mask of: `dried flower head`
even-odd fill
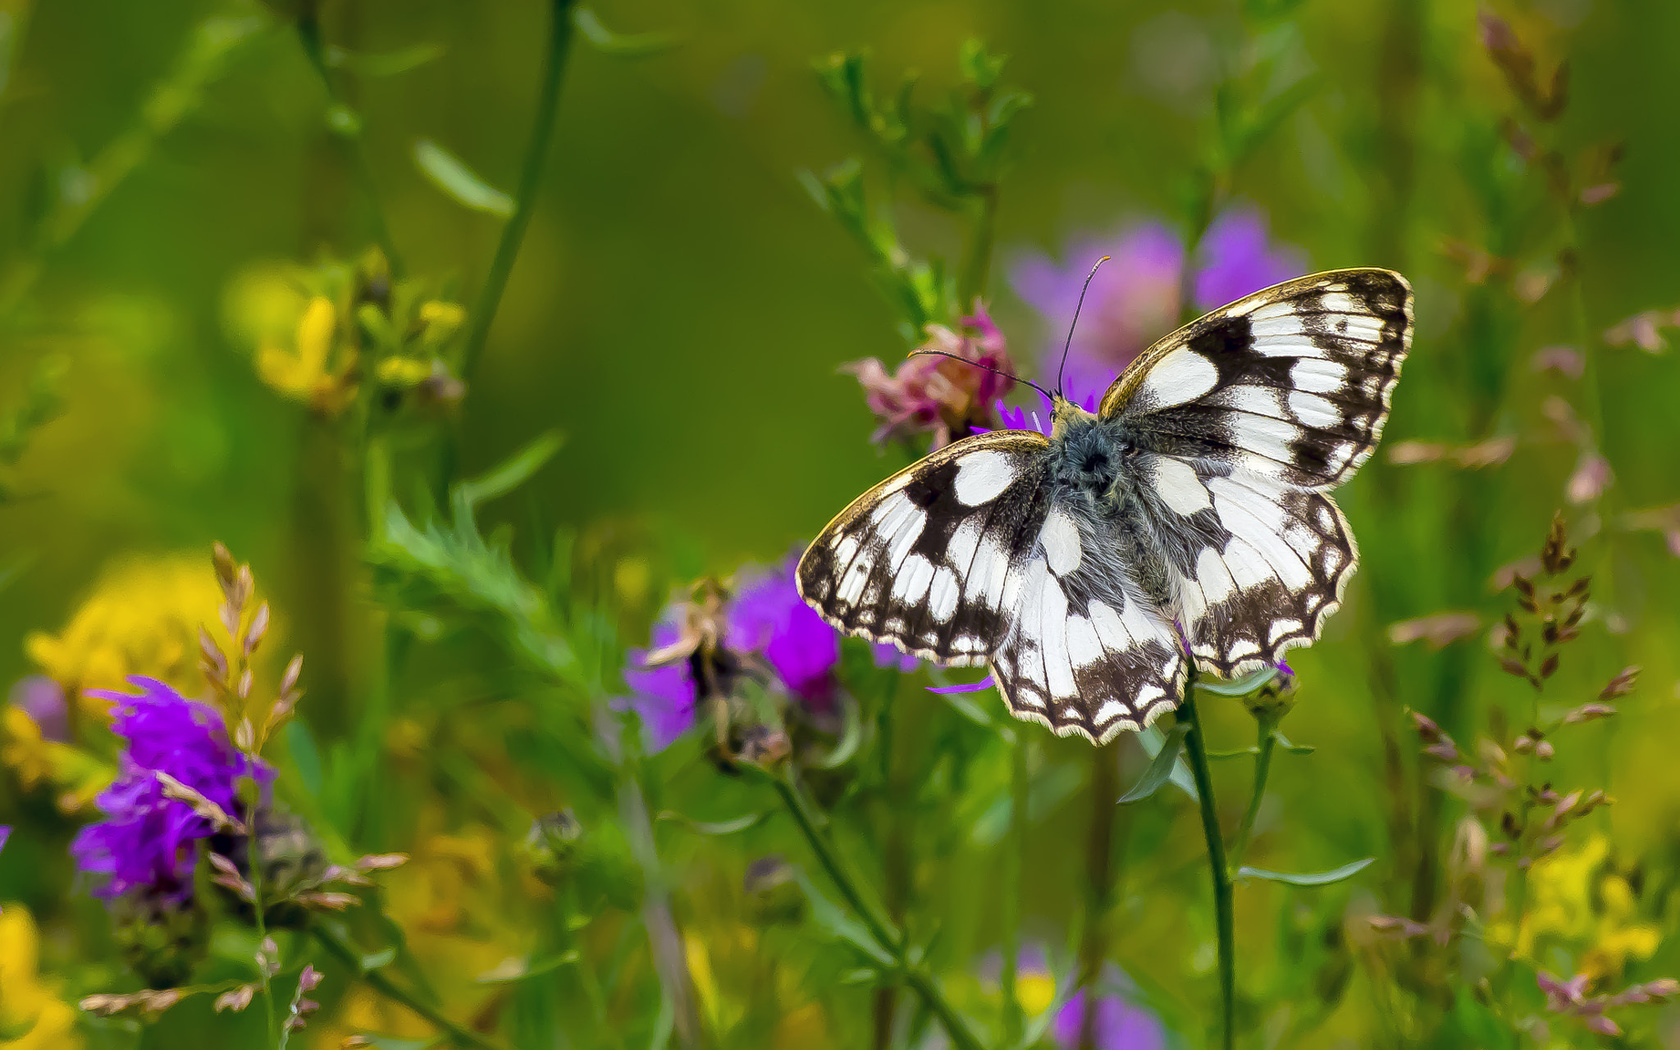
[[[1003,334],[992,321],[983,304],[975,302],[973,314],[960,319],[957,330],[936,323],[926,326],[927,339],[917,351],[938,351],[934,354],[919,354],[901,363],[890,376],[879,359],[867,359],[844,366],[859,379],[878,425],[871,439],[879,443],[931,433],[933,450],[969,434],[972,428],[995,429],[994,405],[1013,388],[1015,368],[1009,356]]]

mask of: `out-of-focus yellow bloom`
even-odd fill
[[[436,300],[430,300],[421,304],[418,314],[421,321],[427,328],[427,337],[438,342],[446,339],[456,331],[465,321],[466,313],[463,307],[455,303]]]
[[[75,1029],[77,1012],[41,980],[37,971],[39,941],[35,924],[28,911],[19,905],[9,903],[0,913],[0,1048],[7,1050],[75,1050],[83,1045]]]
[[[1054,978],[1047,972],[1020,973],[1016,981],[1016,997],[1026,1016],[1033,1017],[1045,1011],[1054,1002],[1056,989]]]
[[[1574,945],[1582,952],[1576,971],[1597,980],[1619,976],[1628,959],[1643,960],[1655,954],[1661,935],[1656,926],[1637,921],[1637,903],[1626,880],[1614,872],[1605,870],[1610,850],[1608,838],[1595,834],[1577,849],[1555,853],[1535,863],[1529,875],[1530,903],[1517,938],[1516,955],[1532,958],[1537,942],[1550,937]]]
[[[432,366],[430,362],[408,357],[392,356],[381,360],[376,369],[376,376],[383,385],[406,388],[417,385],[432,375]]]
[[[291,347],[267,340],[257,348],[256,369],[263,382],[285,396],[308,404],[318,411],[335,415],[354,399],[355,386],[346,369],[334,372],[331,361],[335,334],[339,327],[338,313],[331,299],[318,295],[310,299],[297,322]]]
[[[92,593],[58,634],[32,633],[25,640],[26,654],[88,714],[108,718],[109,702],[84,696],[87,689],[122,689],[127,675],[145,675],[159,678],[190,697],[201,695],[207,686],[198,665],[200,625],[226,646],[225,632],[219,627],[217,611],[221,596],[207,557],[185,555],[119,562],[103,572]]]
[[[32,790],[44,783],[52,785],[57,793],[57,804],[65,813],[74,813],[91,806],[94,799],[114,777],[116,771],[96,757],[69,744],[45,739],[40,728],[27,712],[16,706],[7,706],[0,714],[0,760],[13,769],[24,789]]]

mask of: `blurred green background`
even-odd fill
[[[1677,356],[1605,345],[1599,334],[1638,311],[1680,304],[1678,5],[1662,0],[1499,3],[1546,70],[1568,58],[1569,105],[1541,143],[1572,158],[1606,141],[1626,143],[1613,198],[1561,217],[1543,176],[1502,139],[1501,123],[1521,110],[1480,42],[1476,4],[1454,0],[1281,4],[1199,3],[656,3],[599,7],[615,30],[672,33],[678,46],[636,61],[575,48],[538,206],[481,363],[459,408],[464,474],[488,468],[545,429],[565,434],[563,453],[490,520],[574,525],[595,546],[640,567],[616,578],[626,624],[645,626],[676,580],[780,556],[903,459],[869,445],[870,418],[842,362],[909,349],[859,252],[797,179],[868,151],[813,76],[814,58],[867,46],[884,85],[915,68],[930,96],[955,83],[958,46],[976,36],[1010,59],[1005,77],[1036,100],[1016,122],[988,301],[1026,375],[1047,376],[1037,350],[1054,336],[1008,286],[1010,260],[1143,219],[1185,226],[1188,194],[1214,140],[1217,87],[1236,82],[1257,98],[1310,75],[1318,87],[1221,186],[1225,200],[1252,205],[1318,269],[1369,264],[1403,270],[1417,290],[1417,337],[1386,439],[1468,445],[1501,434],[1519,441],[1509,463],[1481,471],[1374,460],[1341,496],[1367,559],[1327,637],[1298,660],[1302,698],[1286,729],[1319,751],[1275,770],[1276,852],[1303,869],[1377,855],[1377,897],[1403,911],[1410,872],[1397,869],[1389,762],[1404,772],[1407,814],[1443,805],[1421,782],[1401,709],[1413,706],[1470,737],[1487,707],[1528,701],[1478,640],[1393,646],[1390,624],[1461,610],[1491,625],[1506,608],[1493,573],[1536,550],[1554,510],[1564,508],[1596,576],[1594,625],[1558,682],[1586,696],[1625,663],[1645,665],[1639,706],[1582,732],[1595,744],[1569,771],[1608,780],[1621,804],[1600,819],[1626,857],[1680,856],[1680,768],[1674,764],[1680,565],[1646,513],[1677,501]],[[20,640],[64,624],[104,566],[121,555],[203,551],[218,538],[254,564],[279,609],[287,646],[308,653],[310,690],[328,730],[363,670],[355,495],[339,450],[318,420],[262,385],[228,315],[229,283],[255,265],[359,255],[374,239],[364,198],[326,121],[327,101],[294,36],[262,9],[177,0],[0,1],[0,268],[36,276],[0,331],[0,409],[13,406],[42,357],[64,354],[63,408],[4,473],[0,553],[23,566],[0,600],[0,681],[34,671]],[[373,0],[322,4],[326,39],[355,53],[390,54],[431,44],[437,57],[394,75],[341,75],[403,264],[473,302],[497,242],[497,219],[459,207],[416,169],[415,142],[435,140],[493,184],[511,192],[527,135],[547,21],[543,3]],[[86,164],[133,129],[200,21],[218,10],[268,19],[113,186],[90,184]],[[1578,455],[1544,408],[1553,395],[1575,405],[1615,472],[1603,497],[1573,503],[1564,492]],[[1048,847],[1078,837],[1084,808],[1052,813],[1032,892],[1051,902],[1081,861]],[[963,232],[948,215],[901,198],[899,233],[920,252],[957,257]],[[1572,381],[1531,366],[1535,352],[1561,343],[1583,351],[1588,377]],[[1560,250],[1579,267],[1535,304],[1511,294],[1522,273],[1557,271]],[[1135,959],[1173,932],[1150,927],[1152,887],[1137,886]],[[1185,856],[1159,873],[1201,880],[1188,809],[1173,826]],[[92,191],[101,199],[60,245],[44,223]],[[1215,738],[1247,742],[1246,714],[1214,710]],[[1268,915],[1273,886],[1239,889],[1239,914]],[[1083,742],[1051,741],[1056,761],[1082,761]],[[1234,800],[1247,773],[1226,763]]]

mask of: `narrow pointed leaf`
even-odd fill
[[[457,157],[429,139],[416,140],[414,148],[414,161],[421,172],[446,194],[467,208],[507,218],[513,214],[515,206],[511,197],[489,185]]]
[[[1277,882],[1295,886],[1311,887],[1328,885],[1343,881],[1362,871],[1374,863],[1375,857],[1367,857],[1328,871],[1312,873],[1283,873],[1249,867],[1240,868],[1237,874],[1238,880],[1251,878]]]
[[[577,7],[573,16],[574,25],[588,43],[601,53],[621,58],[640,58],[663,52],[676,46],[677,40],[672,35],[664,33],[623,34],[615,32],[604,25],[592,9],[587,7]]]
[[[1117,801],[1122,804],[1140,801],[1151,796],[1170,779],[1189,728],[1188,722],[1174,726],[1168,733],[1160,749],[1155,755],[1150,765],[1134,786]]]

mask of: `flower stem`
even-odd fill
[[[246,810],[247,861],[249,869],[254,919],[262,960],[259,964],[259,981],[266,1020],[267,1038],[266,1046],[277,1046],[278,1035],[275,1008],[271,983],[270,965],[274,962],[266,956],[268,937],[266,923],[261,860],[258,842],[258,826],[259,816],[257,805],[254,801]]]
[[[531,218],[552,136],[561,83],[573,34],[572,9],[576,0],[551,0],[548,46],[532,129],[516,193],[514,209],[503,228],[490,269],[473,310],[461,357],[459,376],[464,382],[468,380],[487,341],[489,330]]]
[[[1001,979],[1004,1009],[1005,1042],[1012,1046],[1020,1042],[1024,1029],[1025,1019],[1016,984],[1020,934],[1022,879],[1027,840],[1030,775],[1027,735],[1017,727],[1013,731],[1011,785],[1012,790],[1011,833],[1004,855],[1002,914],[1002,968]]]
[[[1218,967],[1222,1009],[1221,1046],[1227,1050],[1234,1046],[1234,922],[1231,878],[1219,825],[1203,728],[1195,702],[1196,673],[1193,666],[1184,690],[1184,700],[1179,709],[1180,715],[1190,727],[1185,743],[1197,791],[1213,886],[1218,940]]]
[[[991,263],[994,252],[998,190],[995,184],[983,188],[979,193],[975,224],[963,263],[957,308],[959,313],[969,310],[976,299],[984,298],[989,281]]]
[[[1105,921],[1114,892],[1114,827],[1117,819],[1124,819],[1123,815],[1117,815],[1115,801],[1120,796],[1118,753],[1117,740],[1093,749],[1090,785],[1091,815],[1087,833],[1085,909],[1078,956],[1077,987],[1085,990],[1098,979],[1108,952]],[[1095,1046],[1098,996],[1086,995],[1078,1045],[1083,1050]]]
[[[500,1045],[452,1021],[433,1007],[395,983],[380,970],[365,967],[357,950],[336,933],[318,922],[309,926],[309,933],[323,948],[349,966],[356,975],[378,993],[408,1009],[448,1034],[449,1039],[455,1046],[469,1047],[475,1050],[502,1050]]]
[[[403,269],[381,204],[359,119],[340,93],[326,59],[316,4],[305,3],[295,25],[301,48],[322,82],[329,105],[329,128],[345,142],[354,176],[359,184],[369,214],[375,240],[384,254],[393,276],[401,276]]]
[[[1262,801],[1272,756],[1275,748],[1278,718],[1272,713],[1257,714],[1258,732],[1257,749],[1254,770],[1254,784],[1251,798],[1231,848],[1228,869],[1233,871],[1241,865]]]
[[[869,902],[861,888],[861,880],[821,830],[821,817],[790,775],[782,773],[767,775],[823,868],[848,905],[883,950],[892,956],[903,979],[918,996],[925,1007],[939,1019],[953,1046],[961,1050],[982,1050],[982,1044],[968,1022],[947,1000],[937,979],[919,962],[911,962],[906,935],[897,928],[878,906]]]

